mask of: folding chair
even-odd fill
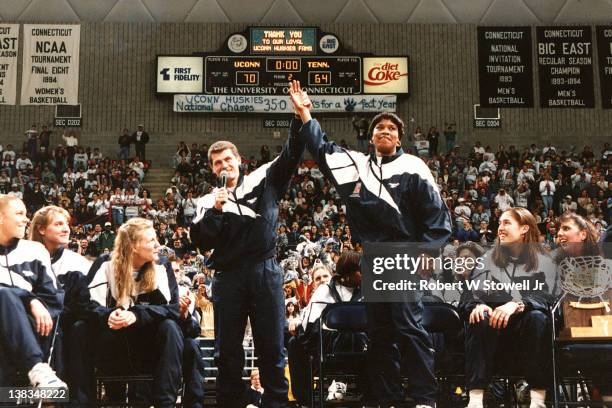
[[[612,344],[609,339],[594,340],[568,339],[560,339],[557,324],[557,319],[553,319],[552,341],[553,359],[553,403],[555,408],[559,406],[604,406],[603,401],[593,401],[593,380],[598,378],[608,382],[612,376]],[[560,298],[553,309],[553,315],[558,317],[559,322],[563,321],[561,304],[564,298]]]
[[[431,334],[434,339],[435,357],[435,373],[439,383],[440,392],[440,396],[444,396],[444,399],[439,401],[441,405],[452,405],[452,396],[454,392],[451,385],[463,383],[465,362],[464,364],[465,355],[463,339],[464,329],[463,323],[455,307],[449,304],[442,302],[425,302],[423,311],[422,322],[425,329]]]
[[[325,350],[324,336],[324,332],[328,333],[332,332],[352,334],[356,334],[365,332],[367,328],[366,313],[365,304],[360,302],[343,302],[327,305],[320,318],[321,329],[319,332],[319,359],[318,363],[319,375],[319,403],[320,407],[325,407],[324,382],[326,376],[332,373],[338,375],[355,375],[355,367],[363,366],[365,363],[366,352],[358,349],[357,345],[353,341],[350,350],[345,351]],[[314,383],[313,364],[310,364],[311,370],[310,376],[311,380],[311,390],[313,389]],[[315,407],[315,393],[311,391],[311,406]],[[348,405],[343,402],[343,406]]]

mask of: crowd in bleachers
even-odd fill
[[[180,142],[171,160],[175,173],[163,197],[151,197],[141,184],[150,164],[130,155],[130,136],[126,128],[119,138],[119,154],[116,158],[102,155],[98,147],[82,147],[73,131],[62,135],[62,143],[49,149],[50,131],[44,126],[39,134],[34,126],[26,132],[27,139],[18,150],[9,144],[1,148],[0,192],[22,197],[31,213],[48,203],[66,208],[73,217],[71,248],[84,255],[93,257],[112,250],[116,227],[129,219],[140,216],[154,220],[160,243],[169,248],[181,266],[184,258],[190,278],[194,278],[196,254],[189,237],[189,225],[195,214],[198,198],[217,186],[207,158],[208,144]],[[552,246],[559,216],[569,209],[589,219],[601,232],[609,225],[612,202],[609,167],[612,150],[607,142],[598,152],[588,145],[581,150],[563,150],[547,143],[543,146],[532,145],[521,148],[501,144],[495,148],[477,142],[464,152],[455,142],[456,133],[450,126],[441,136],[434,126],[425,136],[418,127],[403,143],[405,151],[421,157],[431,170],[454,221],[453,239],[459,242],[474,241],[488,246],[495,240],[500,214],[509,207],[525,207],[535,215],[543,241]],[[342,251],[349,249],[361,252],[361,243],[352,237],[345,215],[345,208],[333,188],[312,160],[305,157],[280,203],[277,247],[279,259],[288,271],[286,278],[292,285],[297,308],[306,306],[307,294],[312,292],[311,271],[316,257],[333,264]],[[243,170],[249,172],[277,157],[281,149],[280,145],[272,149],[263,144],[259,157],[243,158]],[[446,139],[444,152],[439,151],[439,140]],[[205,265],[206,254],[201,254],[198,265]],[[368,149],[367,144],[357,143],[359,148]],[[343,139],[341,145],[349,147]]]

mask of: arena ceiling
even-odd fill
[[[249,0],[0,0],[0,20],[12,22],[219,22],[279,24],[364,23],[459,23],[495,25],[526,25],[592,23],[612,23],[612,0]]]

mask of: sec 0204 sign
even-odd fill
[[[157,93],[201,93],[203,89],[203,57],[193,56],[157,56]]]
[[[500,128],[502,127],[501,123],[501,119],[493,118],[485,118],[481,119],[474,119],[474,128]]]

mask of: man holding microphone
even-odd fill
[[[283,273],[275,259],[276,228],[278,215],[278,202],[285,192],[290,179],[296,169],[303,151],[303,144],[299,144],[295,136],[301,123],[298,119],[292,125],[289,138],[279,157],[246,175],[240,171],[241,158],[235,145],[227,141],[218,141],[209,148],[208,157],[212,170],[221,182],[219,188],[199,199],[196,212],[190,232],[192,240],[200,250],[214,250],[210,260],[215,271],[212,292],[215,320],[215,342],[218,354],[217,401],[218,406],[230,408],[245,407],[245,386],[241,379],[244,366],[244,351],[242,346],[247,319],[250,318],[264,393],[263,404],[266,408],[284,407],[287,401],[288,384],[284,374],[285,361],[283,335],[285,320],[285,308],[283,292]]]

